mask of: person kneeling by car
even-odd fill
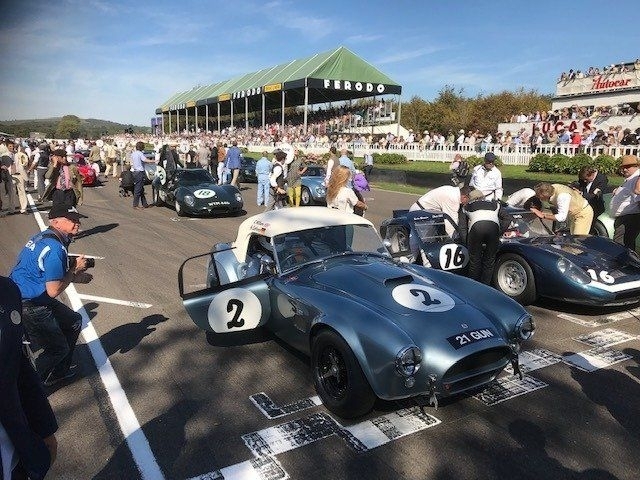
[[[31,237],[19,255],[17,263],[11,272],[10,277],[19,287],[23,301],[23,318],[26,331],[30,339],[36,342],[43,350],[36,360],[36,369],[45,386],[51,386],[75,375],[70,369],[73,353],[82,325],[82,316],[56,299],[74,280],[75,276],[92,266],[93,259],[87,259],[83,256],[73,257],[75,261],[70,262],[66,251],[73,238],[78,232],[82,215],[73,207],[57,204],[49,212],[49,228]]]

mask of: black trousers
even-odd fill
[[[624,245],[632,250],[635,250],[635,245],[636,239],[640,233],[640,213],[622,215],[614,219],[614,229],[613,240],[616,242]]]
[[[134,181],[134,188],[133,203],[133,207],[137,207],[140,201],[143,207],[147,207],[147,201],[145,196],[144,187],[144,181],[146,176],[144,171],[133,171]]]
[[[69,370],[82,323],[82,318],[80,314],[74,311],[58,300],[52,299],[49,305],[45,306],[34,304],[28,301],[23,301],[23,318],[25,329],[30,339],[35,341],[43,351],[36,360],[36,369],[43,382],[51,373],[55,378],[63,375]]]
[[[77,204],[77,198],[75,193],[73,189],[65,190],[55,189],[52,193],[51,197],[52,205],[63,205],[67,207],[75,207]]]
[[[491,283],[494,269],[496,255],[499,247],[500,235],[500,229],[498,225],[491,221],[478,221],[470,228],[467,238],[467,243],[470,257],[469,264],[468,276],[473,279],[488,285]]]

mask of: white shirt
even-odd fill
[[[524,188],[515,192],[508,197],[507,202],[508,205],[514,207],[522,208],[525,202],[532,197],[535,196],[535,191],[530,188]]]
[[[336,196],[328,205],[328,207],[336,209],[350,213],[354,213],[354,206],[358,203],[358,198],[353,190],[345,186],[341,188]]]
[[[635,186],[640,174],[640,168],[638,168],[632,175],[627,178],[621,186],[616,189],[611,199],[610,206],[610,210],[614,217],[618,217],[622,215],[640,213],[640,195],[636,195],[634,192]]]
[[[431,211],[441,212],[449,215],[457,225],[458,219],[458,214],[460,206],[460,189],[455,186],[447,186],[445,185],[431,190],[418,199],[418,201],[411,205],[409,211],[415,211],[421,209]],[[445,228],[448,235],[453,236],[456,228],[449,222],[445,222]]]
[[[501,200],[503,194],[502,179],[501,172],[495,166],[491,169],[487,171],[482,164],[474,167],[469,185],[482,192],[487,200]]]

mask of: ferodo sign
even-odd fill
[[[351,91],[373,93],[383,94],[385,92],[386,88],[384,84],[375,84],[367,82],[352,81],[346,80],[337,80],[323,79],[323,85],[325,89]]]

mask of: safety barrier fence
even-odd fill
[[[497,144],[483,144],[478,147],[467,145],[456,146],[450,145],[437,146],[436,148],[426,148],[421,144],[397,145],[391,145],[387,148],[374,144],[370,145],[362,143],[349,143],[343,146],[353,152],[355,156],[361,157],[368,151],[373,154],[396,153],[403,155],[412,161],[432,161],[451,162],[457,154],[467,157],[473,155],[481,156],[488,152],[494,152],[506,165],[528,165],[531,158],[538,153],[544,153],[549,155],[562,154],[572,157],[578,153],[585,153],[594,158],[602,154],[607,154],[616,158],[628,154],[639,156],[640,146],[606,146],[588,147],[573,145],[542,145],[537,147],[533,154],[529,145],[516,145],[507,147]],[[304,152],[319,155],[327,153],[331,145],[330,143],[295,143],[291,146]],[[247,148],[252,152],[272,151],[275,147],[272,143],[248,143]]]

